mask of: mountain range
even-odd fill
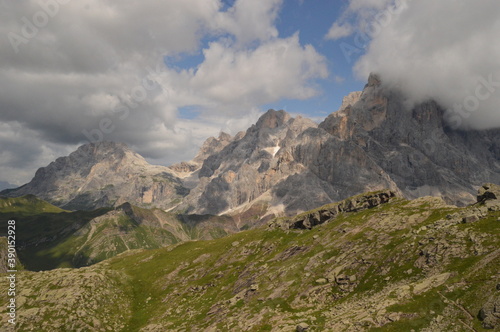
[[[66,157],[62,157],[37,171],[31,182],[18,188],[4,190],[0,194],[9,198],[31,194],[64,209],[75,210],[89,210],[102,207],[116,207],[126,202],[145,208],[153,207],[189,214],[231,215],[235,216],[248,215],[255,217],[256,225],[278,215],[291,215],[364,192],[388,188],[409,199],[430,195],[441,197],[449,204],[462,205],[474,202],[475,191],[485,182],[500,183],[500,130],[464,130],[450,128],[444,120],[445,110],[433,101],[410,106],[406,97],[399,91],[386,88],[378,76],[372,74],[362,92],[355,92],[345,97],[340,110],[331,114],[320,125],[299,116],[294,118],[284,111],[269,110],[251,127],[233,137],[225,133],[207,140],[193,160],[168,167],[151,165],[139,155],[121,143],[105,142],[86,144]]]

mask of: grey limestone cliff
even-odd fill
[[[386,89],[378,76],[372,74],[359,101],[339,114],[330,115],[319,127],[341,140],[350,142],[363,151],[367,160],[373,161],[381,170],[382,174],[391,179],[402,193],[409,198],[413,198],[429,195],[442,197],[449,203],[461,205],[473,202],[475,190],[484,182],[500,183],[500,130],[468,131],[451,129],[444,120],[445,110],[433,100],[409,107],[405,96],[397,91]],[[342,155],[349,156],[351,152],[347,151]]]
[[[284,111],[270,110],[243,134],[236,135],[222,150],[209,156],[204,161],[199,174],[200,183],[188,195],[181,206],[191,212],[217,214],[227,212],[239,207],[250,208],[253,203],[259,202],[276,206],[280,203],[272,192],[282,181],[293,175],[304,174],[308,170],[300,163],[295,161],[291,153],[291,147],[296,144],[298,136],[308,129],[318,127],[312,121],[299,117],[293,118]]]

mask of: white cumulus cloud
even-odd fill
[[[350,36],[353,32],[353,28],[349,23],[345,23],[341,25],[339,23],[335,22],[331,27],[326,36],[325,37],[326,39],[335,40],[345,37]]]
[[[318,91],[314,85],[309,84],[310,80],[316,78],[326,78],[328,73],[325,58],[309,45],[302,46],[299,42],[298,34],[286,39],[272,39],[261,44],[256,49],[246,49],[242,50],[220,42],[213,42],[204,52],[205,61],[194,70],[170,71],[163,82],[170,85],[172,90],[179,89],[193,92],[185,100],[186,105],[194,100],[199,100],[200,104],[210,110],[214,105],[224,112],[240,113],[256,105],[269,103],[284,98],[306,99],[316,95]]]
[[[215,28],[230,33],[236,37],[239,44],[246,44],[255,41],[262,41],[278,37],[278,31],[274,24],[283,0],[237,0],[234,5],[225,12],[222,12],[217,15],[214,24]]]

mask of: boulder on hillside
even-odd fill
[[[495,295],[482,307],[478,314],[478,318],[482,321],[483,329],[495,329],[500,327],[500,295]]]
[[[496,200],[500,199],[500,186],[495,184],[489,183],[488,184],[484,184],[478,191],[477,200],[477,202],[484,202],[488,200]]]
[[[483,185],[478,191],[477,202],[483,204],[487,207],[489,211],[500,211],[500,186],[492,183],[488,183]]]

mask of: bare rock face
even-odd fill
[[[292,153],[293,148],[297,143],[297,137],[310,128],[317,128],[316,124],[309,120],[299,117],[294,119],[284,111],[270,110],[261,117],[256,124],[249,128],[244,135],[239,134],[221,150],[205,159],[199,173],[200,182],[186,198],[181,207],[189,212],[215,214],[219,214],[244,205],[262,199],[269,202],[277,197],[270,192],[280,182],[295,174],[301,174],[307,171],[305,167],[294,159]],[[270,204],[279,205],[276,200]],[[326,195],[327,199],[325,203],[332,199]],[[315,196],[314,192],[308,195]]]
[[[488,183],[483,185],[478,191],[477,202],[482,204],[490,211],[500,211],[500,186],[495,184]]]
[[[478,314],[478,318],[482,321],[482,325],[484,329],[491,330],[496,330],[500,325],[500,295],[494,294],[481,309]]]
[[[489,184],[485,184],[478,190],[477,201],[478,202],[485,202],[491,200],[500,200],[500,186],[495,184],[487,183]]]
[[[194,161],[202,164],[204,160],[210,156],[219,152],[225,147],[232,141],[233,137],[227,133],[221,132],[218,138],[212,137],[208,138],[204,143],[200,149],[197,155],[195,156]]]
[[[123,144],[108,142],[85,144],[68,156],[59,158],[47,166],[39,169],[32,180],[27,184],[19,188],[2,192],[4,196],[15,197],[28,194],[32,194],[57,206],[67,209],[92,209],[105,206],[118,206],[127,201],[139,206],[153,206],[167,208],[173,206],[173,201],[186,195],[188,191],[172,170],[166,167],[149,165],[146,160]]]
[[[194,163],[190,162],[184,162],[185,161],[169,166],[169,168],[176,172],[181,173],[188,173],[196,171],[198,168],[199,170],[199,164]]]
[[[346,95],[343,99],[342,104],[339,110],[335,113],[333,114],[341,115],[345,114],[344,111],[345,110],[351,107],[359,101],[361,97],[362,93],[362,91],[357,91],[349,93],[347,96]]]
[[[386,89],[378,75],[372,75],[358,102],[347,108],[340,114],[335,113],[329,116],[319,127],[353,147],[348,149],[337,149],[338,159],[352,158],[354,152],[360,154],[362,160],[373,162],[385,178],[389,178],[406,197],[413,198],[429,195],[442,197],[449,203],[460,205],[473,203],[476,190],[482,183],[489,182],[500,183],[500,130],[472,131],[454,130],[448,127],[444,120],[445,111],[434,100],[411,107],[408,107],[404,96],[397,91]],[[373,168],[366,173],[373,174]],[[358,164],[363,168],[365,164]]]

